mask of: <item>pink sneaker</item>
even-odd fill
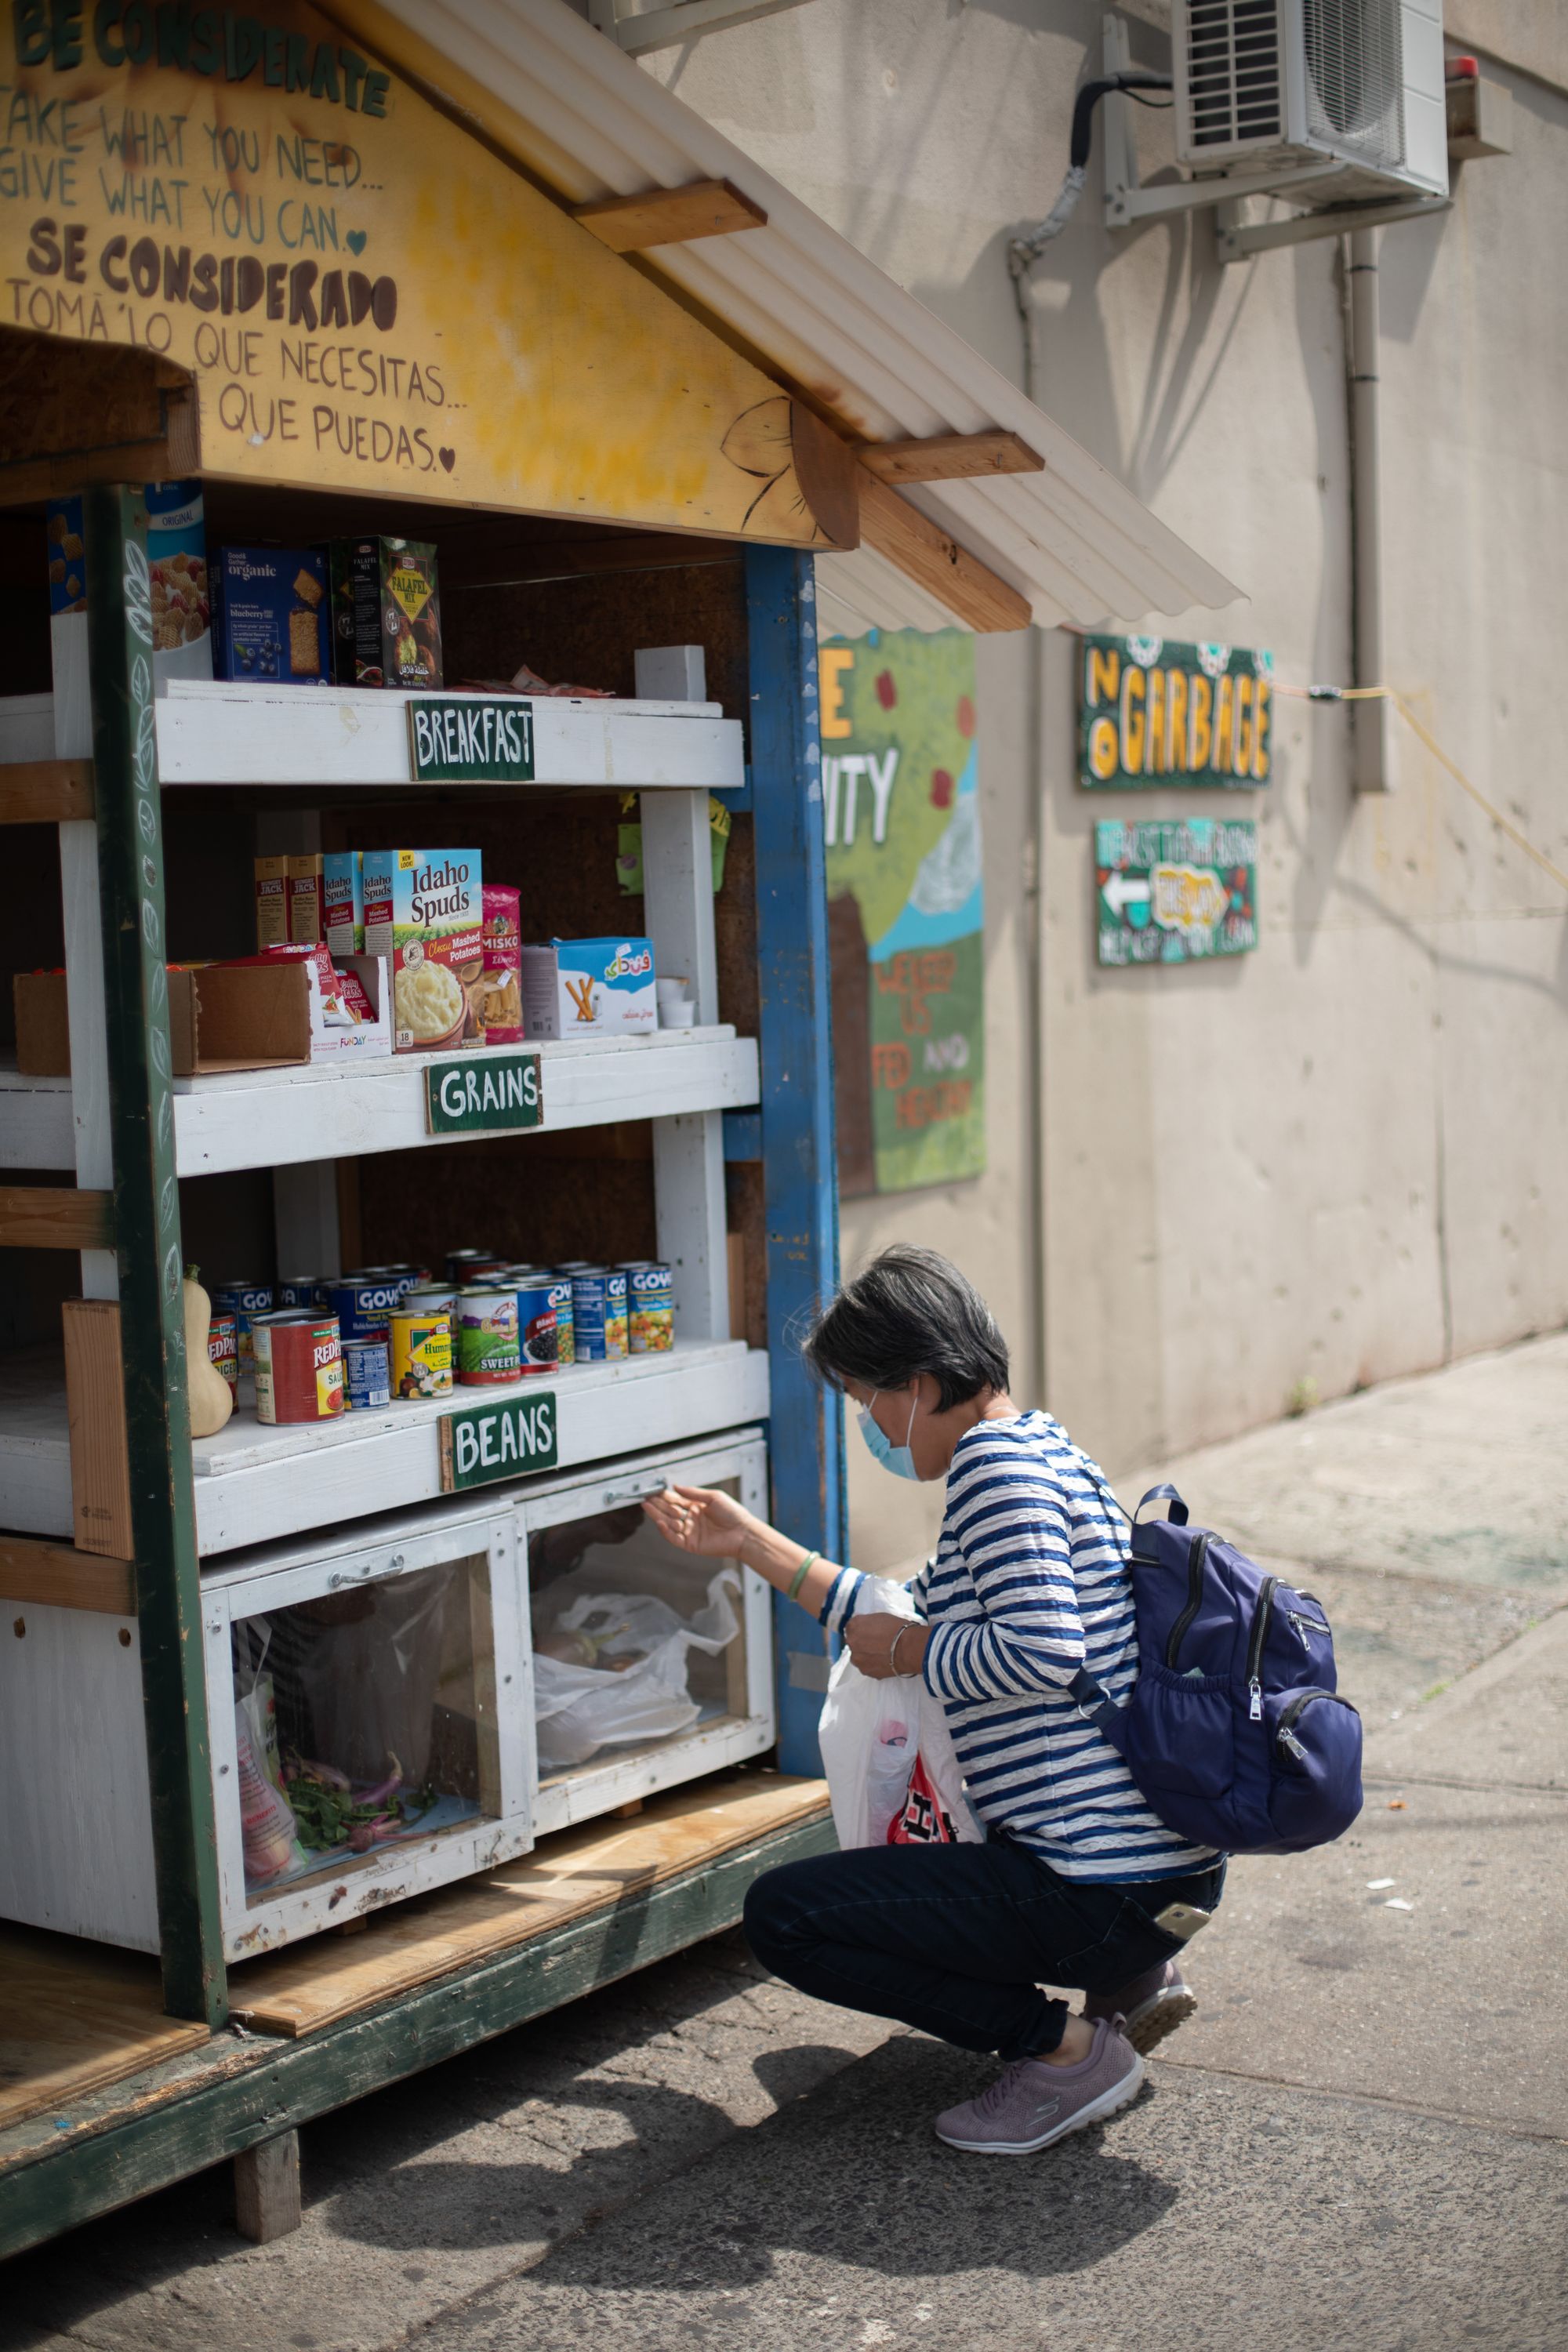
[[[1011,2063],[986,2091],[937,2116],[935,2133],[946,2145],[970,2152],[1022,2155],[1037,2152],[1081,2127],[1107,2118],[1133,2101],[1144,2076],[1143,2061],[1118,2029],[1121,2021],[1098,2022],[1090,2054],[1074,2066],[1058,2066],[1030,2058]]]
[[[1196,1998],[1185,1984],[1177,1963],[1173,1958],[1142,1975],[1109,1995],[1086,1995],[1082,2013],[1089,2022],[1121,2019],[1123,2032],[1134,2049],[1145,2055],[1196,2010]]]

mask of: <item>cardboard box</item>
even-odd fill
[[[343,956],[365,953],[363,854],[357,850],[322,855],[324,936],[328,946],[340,964]]]
[[[394,1046],[396,1051],[441,1050],[481,1041],[482,1032],[474,995],[483,971],[481,856],[478,850],[390,850],[365,851],[363,870],[366,950],[370,954],[387,957],[392,968]]]
[[[326,557],[321,548],[279,549],[232,546],[216,549],[210,562],[214,641],[213,674],[221,680],[263,684],[332,685]]]
[[[18,973],[12,979],[18,1071],[21,1076],[37,1077],[70,1076],[69,1038],[66,974],[63,971]]]
[[[317,963],[310,957],[268,955],[249,962],[177,968],[168,973],[172,1067],[177,1076],[308,1062],[314,1059],[388,1056],[392,1050],[389,978],[385,963],[372,958],[347,959],[371,1004],[374,1019],[347,1029],[330,1022]],[[66,976],[61,972],[17,974],[14,981],[19,1072],[27,1076],[69,1076],[70,1069]]]
[[[524,1027],[529,1040],[583,1036],[607,1034],[653,1034],[658,1028],[658,1006],[652,943],[647,938],[617,939],[612,937],[524,945],[521,951]]]
[[[330,554],[335,676],[339,685],[436,690],[444,684],[437,551],[434,544],[393,538],[366,538],[331,541]]]

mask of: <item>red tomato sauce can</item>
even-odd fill
[[[295,1310],[258,1317],[253,1323],[258,1419],[264,1423],[314,1422],[336,1416],[344,1410],[344,1390],[339,1322],[335,1316]]]
[[[210,1318],[208,1339],[208,1358],[234,1392],[237,1393],[238,1365],[237,1360],[237,1327],[236,1315],[231,1312],[215,1312]]]

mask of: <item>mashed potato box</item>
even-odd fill
[[[481,856],[472,849],[365,850],[363,859],[364,939],[367,954],[386,956],[392,967],[394,1047],[395,1051],[431,1050],[482,1042],[483,1031],[473,994],[483,975]]]
[[[524,1024],[529,1040],[605,1034],[652,1034],[658,1026],[653,947],[649,939],[607,937],[523,946],[521,951]]]

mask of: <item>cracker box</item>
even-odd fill
[[[364,915],[363,853],[356,851],[325,853],[322,859],[325,940],[334,957],[364,953]]]
[[[613,939],[554,940],[544,945],[525,945],[521,949],[523,1013],[526,1035],[530,1040],[606,1034],[653,1034],[658,1024],[652,942],[647,938]]]
[[[366,537],[331,542],[331,566],[335,677],[339,685],[427,690],[441,688],[443,674],[437,551],[433,544],[399,539]]]
[[[472,849],[366,850],[363,862],[366,952],[388,958],[392,968],[394,1048],[397,1051],[447,1049],[483,1040],[478,1000],[483,979],[483,899],[480,853]]]
[[[214,675],[220,679],[268,684],[290,683],[328,686],[332,683],[325,555],[321,550],[224,547],[215,551],[210,566],[214,637]]]

